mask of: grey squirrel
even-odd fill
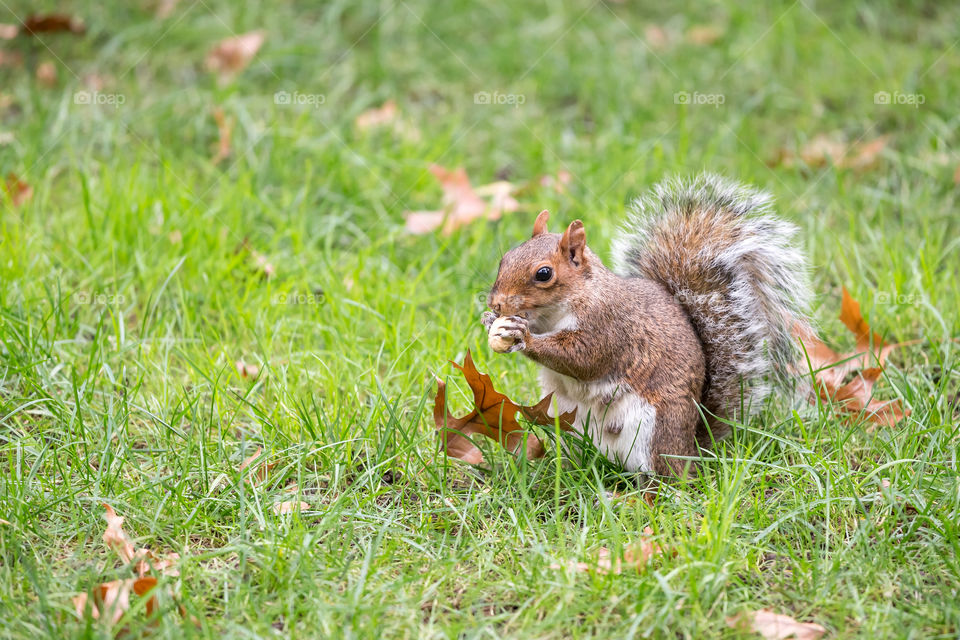
[[[504,255],[482,319],[491,347],[500,352],[520,352],[542,366],[540,380],[544,393],[553,392],[560,412],[577,408],[576,427],[586,431],[601,452],[626,470],[682,477],[695,471],[690,458],[730,431],[725,420],[740,420],[757,411],[774,388],[788,381],[788,371],[800,353],[793,336],[808,328],[807,310],[810,295],[805,258],[793,243],[797,228],[773,215],[768,195],[705,173],[691,180],[663,182],[634,203],[632,216],[613,242],[615,270],[610,271],[587,245],[583,222],[575,219],[562,234],[547,232],[548,212],[538,215],[531,238]]]

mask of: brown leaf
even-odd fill
[[[4,23],[0,23],[0,40],[9,40],[14,38],[18,35],[19,31],[19,27],[17,25]]]
[[[14,173],[9,173],[6,179],[5,186],[5,190],[10,198],[14,207],[20,207],[29,200],[33,194],[33,190],[31,186],[17,177]]]
[[[873,388],[883,371],[883,363],[893,349],[917,342],[913,341],[887,345],[879,334],[872,331],[860,312],[860,305],[843,287],[840,319],[856,338],[856,351],[844,354],[837,353],[822,342],[808,326],[796,326],[793,333],[800,341],[810,361],[810,368],[806,373],[813,372],[818,394],[823,401],[834,401],[839,411],[849,414],[863,414],[868,421],[885,426],[893,426],[910,413],[902,407],[901,400],[885,401],[871,399]],[[848,375],[856,372],[852,380],[843,384]],[[879,363],[877,366],[866,368],[868,364]]]
[[[255,250],[250,244],[246,237],[236,251],[247,253],[253,263],[255,270],[265,279],[271,279],[275,274],[275,268],[264,255]]]
[[[791,637],[800,640],[816,640],[826,633],[825,628],[817,624],[799,622],[788,616],[774,613],[766,608],[756,611],[726,618],[726,622],[729,627],[736,629],[751,629],[767,640],[784,640]]]
[[[525,455],[530,459],[542,457],[545,451],[542,442],[533,434],[525,432],[515,416],[520,411],[529,421],[552,426],[555,419],[547,414],[552,397],[552,393],[532,407],[518,405],[495,389],[489,375],[479,373],[468,350],[463,365],[451,363],[462,372],[474,396],[474,410],[460,418],[456,418],[445,409],[445,384],[438,379],[438,392],[435,400],[434,421],[447,455],[474,464],[483,463],[482,453],[471,441],[469,436],[480,434],[496,441],[514,453],[518,452],[526,438]],[[559,419],[563,430],[570,430],[576,413],[572,411],[561,415]]]
[[[129,564],[133,562],[136,554],[132,541],[127,537],[122,527],[124,518],[116,514],[111,505],[103,504],[106,511],[105,518],[107,522],[107,528],[103,535],[103,540],[106,545],[117,553],[125,564]]]
[[[395,101],[393,99],[385,101],[381,107],[368,109],[357,116],[354,123],[358,130],[363,131],[389,124],[395,121],[399,114]]]
[[[217,107],[213,111],[213,116],[217,126],[218,132],[218,139],[216,151],[211,164],[216,165],[231,155],[231,145],[233,122],[225,117],[224,113],[222,108]]]
[[[407,231],[416,234],[427,233],[441,227],[444,234],[448,235],[457,229],[478,219],[493,220],[499,219],[503,213],[515,211],[520,205],[512,197],[513,185],[503,181],[484,186],[474,190],[464,169],[449,170],[435,164],[429,168],[439,181],[443,190],[443,206],[442,210],[409,212],[405,213]],[[481,195],[487,196],[490,201],[483,199]]]
[[[724,30],[721,26],[715,25],[699,25],[690,28],[687,32],[686,37],[687,42],[698,45],[708,45],[712,44],[721,38],[724,34]]]
[[[301,511],[309,508],[309,504],[302,501],[284,501],[273,505],[274,514],[283,515],[292,513],[296,511]]]
[[[246,474],[245,481],[249,482],[252,477],[259,482],[265,481],[269,473],[277,464],[276,460],[272,462],[260,461],[251,470],[252,473]],[[261,455],[263,451],[262,447],[258,447],[256,451],[250,456],[243,460],[238,470],[242,472],[252,465]]]
[[[218,43],[208,54],[205,61],[205,65],[208,70],[217,73],[221,80],[225,80],[245,69],[262,46],[265,40],[265,33],[262,29],[248,33],[227,38]]]
[[[889,136],[882,136],[875,139],[851,144],[825,134],[818,134],[804,145],[797,154],[788,150],[780,150],[777,158],[773,163],[788,167],[795,166],[797,157],[806,165],[813,168],[818,168],[831,164],[838,168],[860,170],[866,170],[876,165],[889,140]]]
[[[49,61],[45,61],[38,65],[35,73],[37,81],[43,86],[48,87],[52,87],[56,84],[57,78],[57,70],[55,64]]]
[[[24,21],[22,32],[26,35],[34,35],[42,33],[67,32],[79,35],[85,33],[86,28],[83,22],[80,18],[63,14],[35,14],[27,17]]]
[[[91,618],[99,621],[103,615],[108,614],[111,624],[116,624],[130,608],[130,597],[131,591],[140,597],[151,594],[145,605],[146,615],[149,616],[158,610],[156,595],[152,592],[157,586],[157,579],[149,576],[145,577],[117,580],[103,583],[94,588],[92,603],[88,593],[83,593],[71,598],[77,615],[83,620],[89,602]]]
[[[159,0],[156,5],[155,12],[155,16],[160,19],[164,19],[170,16],[173,12],[178,4],[179,0]]]
[[[623,561],[612,558],[610,551],[605,546],[599,549],[597,561],[593,563],[570,561],[564,564],[554,563],[550,565],[550,569],[570,569],[581,572],[588,572],[593,570],[599,573],[611,573],[618,574],[622,573],[624,566],[636,568],[638,571],[642,571],[653,556],[665,554],[664,549],[650,539],[654,534],[650,526],[644,528],[639,542],[629,544],[624,548]],[[676,555],[676,551],[672,549],[668,555]]]
[[[651,49],[656,50],[662,50],[668,47],[671,42],[670,36],[666,30],[660,26],[656,25],[648,25],[644,30],[644,40]]]
[[[237,360],[235,363],[236,368],[240,376],[245,379],[256,379],[259,374],[260,368],[258,364],[247,363],[242,360]]]

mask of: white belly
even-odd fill
[[[545,368],[541,368],[540,379],[544,394],[554,392],[558,410],[562,413],[577,408],[575,427],[582,432],[586,424],[586,432],[597,447],[607,458],[631,472],[653,472],[651,446],[657,412],[651,404],[628,388],[616,383],[598,381],[585,383]],[[623,429],[618,433],[611,433],[604,428],[609,425],[619,425]]]

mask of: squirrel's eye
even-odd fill
[[[550,280],[553,273],[551,268],[546,266],[539,268],[535,275],[535,280],[539,282],[546,282]]]

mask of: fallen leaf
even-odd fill
[[[687,31],[686,36],[687,42],[698,45],[708,45],[712,44],[721,38],[724,33],[724,29],[717,25],[698,25],[692,27]]]
[[[105,614],[109,614],[110,624],[116,624],[130,608],[130,597],[131,591],[141,598],[150,592],[150,596],[145,605],[146,615],[149,616],[158,610],[156,596],[152,591],[158,586],[156,578],[149,576],[145,577],[117,580],[103,583],[94,588],[92,603],[88,593],[83,593],[71,598],[77,615],[83,620],[90,604],[90,613],[92,620],[100,620]]]
[[[614,559],[607,547],[600,547],[596,563],[591,563],[571,561],[563,564],[555,563],[550,565],[550,569],[569,569],[581,572],[595,571],[599,573],[608,573],[621,574],[625,566],[642,571],[653,556],[664,554],[664,549],[659,545],[651,540],[653,532],[649,526],[642,531],[640,542],[630,544],[625,547],[622,561],[618,558]],[[676,551],[672,549],[670,555],[676,555]]]
[[[135,557],[135,550],[132,542],[124,532],[122,526],[125,519],[117,514],[111,506],[107,504],[103,504],[106,511],[105,518],[107,522],[107,528],[102,536],[104,543],[118,554],[125,564],[131,564]]]
[[[295,501],[284,501],[273,505],[274,514],[283,515],[292,513],[296,511],[302,511],[309,508],[309,504],[302,501],[299,502]]]
[[[19,27],[15,25],[11,24],[4,23],[0,23],[0,40],[9,40],[14,38],[18,35],[19,31]]]
[[[357,116],[354,123],[356,128],[362,131],[392,123],[397,119],[399,113],[396,104],[394,100],[387,100],[382,106],[375,108],[368,109]]]
[[[217,126],[218,132],[218,139],[216,151],[211,164],[216,165],[231,155],[232,122],[226,118],[222,109],[218,107],[213,110],[213,116]]]
[[[250,244],[246,237],[235,251],[247,253],[253,263],[255,270],[265,279],[271,279],[275,274],[275,268],[264,255],[255,250]]]
[[[570,183],[572,179],[572,174],[566,170],[560,170],[554,175],[547,174],[542,176],[539,181],[541,186],[552,189],[560,193],[566,193],[566,185]]]
[[[662,50],[666,48],[670,45],[671,39],[667,31],[663,28],[657,25],[648,25],[644,30],[644,39],[651,49],[656,50]]]
[[[815,640],[821,637],[826,632],[825,628],[817,624],[799,622],[788,616],[775,613],[766,608],[756,611],[726,618],[726,622],[729,627],[736,629],[748,628],[758,633],[767,640],[784,640],[792,637],[798,640]]]
[[[529,459],[541,458],[545,452],[543,444],[534,434],[526,432],[516,418],[519,412],[530,422],[546,425],[553,425],[555,419],[547,414],[553,394],[547,396],[534,406],[520,406],[495,389],[489,375],[479,373],[468,350],[463,365],[451,363],[462,372],[473,394],[474,410],[462,417],[456,418],[446,410],[445,383],[439,379],[434,409],[434,422],[439,433],[444,450],[448,456],[460,459],[472,464],[483,463],[482,451],[469,439],[471,435],[480,434],[496,441],[513,453],[518,453],[526,436],[525,456]],[[570,430],[575,416],[575,410],[561,415],[559,419],[563,430]]]
[[[806,165],[813,168],[819,168],[831,164],[836,167],[844,169],[865,170],[871,168],[876,165],[889,140],[889,136],[882,136],[872,140],[850,144],[846,142],[825,134],[818,134],[804,145],[797,154],[788,150],[780,150],[777,159],[772,163],[786,167],[795,166],[797,157]]]
[[[78,35],[85,33],[86,28],[83,22],[80,18],[63,14],[36,14],[29,16],[24,20],[22,32],[27,35],[34,35],[42,33],[69,32]]]
[[[407,231],[416,234],[427,233],[441,227],[444,234],[448,235],[457,229],[479,219],[498,220],[504,212],[514,212],[519,206],[518,202],[509,195],[514,188],[509,182],[501,181],[474,190],[464,169],[449,170],[436,164],[429,168],[439,181],[443,190],[443,209],[434,211],[405,212]],[[488,197],[489,201],[482,198],[481,194]]]
[[[819,396],[824,401],[832,401],[840,412],[851,414],[862,414],[869,421],[878,425],[893,426],[909,414],[899,399],[890,401],[872,399],[873,388],[883,371],[883,365],[891,350],[918,342],[914,341],[886,345],[879,333],[873,332],[861,313],[859,304],[843,287],[840,319],[855,337],[857,345],[854,352],[841,354],[828,347],[813,331],[809,326],[795,327],[794,334],[800,341],[809,361],[810,368],[802,373],[813,375]],[[856,374],[848,383],[843,383],[851,372]]]
[[[23,63],[23,59],[20,53],[15,51],[13,52],[0,50],[0,68],[17,68],[21,67]]]
[[[267,477],[269,472],[276,466],[277,462],[275,461],[272,462],[260,461],[251,470],[252,473],[248,473],[244,478],[248,483],[252,478],[259,482],[263,482]],[[263,452],[263,448],[259,446],[254,453],[242,461],[238,469],[242,473],[255,462],[258,460]]]
[[[264,43],[265,39],[265,33],[262,29],[248,33],[227,38],[218,43],[208,54],[205,61],[205,65],[208,70],[217,73],[221,80],[226,80],[246,68]]]
[[[5,185],[5,189],[14,207],[20,207],[29,200],[33,194],[33,190],[31,186],[17,177],[14,173],[9,173],[6,179]]]
[[[43,86],[48,87],[52,87],[56,84],[57,78],[57,70],[55,64],[49,61],[45,61],[38,65],[35,73],[37,81]]]
[[[237,370],[240,376],[245,379],[249,378],[252,379],[257,379],[260,369],[259,365],[248,363],[238,359],[235,364]]]

